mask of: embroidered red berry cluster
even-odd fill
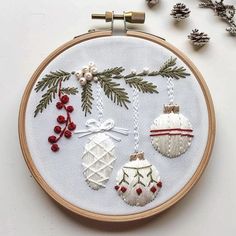
[[[59,115],[57,118],[58,126],[57,124],[54,128],[54,135],[49,136],[48,140],[51,145],[51,149],[54,153],[55,152],[59,151],[59,147],[57,143],[63,136],[68,139],[70,139],[72,135],[72,131],[76,129],[76,127],[75,123],[73,123],[71,119],[71,115],[70,115],[74,110],[73,106],[69,105],[65,105],[69,103],[69,96],[65,95],[62,95],[61,89],[61,85],[60,83],[59,89],[59,93],[58,93],[60,101],[58,103],[57,101],[56,108],[59,110],[64,110],[66,113],[66,117],[63,115]]]
[[[156,186],[153,185],[150,189],[151,192],[154,193],[159,189],[157,188],[162,188],[162,183],[160,180],[156,185]],[[116,191],[122,191],[120,192],[125,193],[127,190],[127,188],[123,186],[116,185],[115,187],[114,187]],[[141,188],[137,188],[136,191],[137,194],[140,195],[142,194],[143,190]]]

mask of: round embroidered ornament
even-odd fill
[[[77,37],[56,50],[41,64],[32,77],[25,91],[20,108],[19,125],[19,136],[24,157],[33,175],[44,190],[59,203],[71,211],[93,219],[105,221],[128,221],[145,218],[161,212],[172,205],[184,196],[199,178],[207,163],[213,146],[215,125],[213,104],[207,87],[200,73],[195,67],[179,50],[160,38],[143,33],[128,31],[126,36],[112,36],[110,32],[94,32]],[[177,102],[181,109],[181,114],[177,109],[173,100],[173,93]],[[156,114],[163,109],[163,104],[167,104],[163,114]],[[175,84],[174,93],[171,83]],[[127,158],[131,155],[131,160],[127,162]]]
[[[151,127],[151,133],[150,135],[152,139],[152,143],[153,147],[163,155],[170,158],[174,158],[179,156],[186,152],[190,146],[193,138],[194,137],[193,132],[192,126],[189,120],[183,115],[179,111],[179,107],[174,105],[169,105],[164,107],[164,113],[154,120],[154,122]]]
[[[144,153],[142,152],[140,153],[135,153],[130,157],[130,161],[123,166],[118,172],[116,178],[117,184],[115,188],[121,198],[128,204],[132,206],[143,206],[154,200],[158,192],[162,186],[162,181],[161,183],[159,173],[155,166],[151,165],[148,161],[144,159]]]

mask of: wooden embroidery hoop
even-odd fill
[[[176,194],[171,198],[162,204],[154,208],[140,213],[125,215],[110,215],[94,213],[78,207],[67,201],[54,191],[43,178],[37,169],[32,159],[26,139],[25,122],[25,118],[27,105],[30,94],[35,83],[46,66],[55,58],[66,50],[77,44],[89,40],[100,37],[112,36],[112,31],[103,31],[91,32],[77,37],[61,46],[51,53],[39,66],[32,76],[24,92],[20,107],[18,124],[20,144],[24,158],[28,167],[35,179],[45,192],[52,197],[55,201],[69,210],[75,213],[95,220],[111,222],[121,222],[138,220],[149,217],[162,212],[176,203],[185,196],[198,181],[207,165],[213,148],[215,136],[215,117],[214,108],[210,93],[206,84],[200,72],[190,60],[179,50],[161,38],[153,35],[141,32],[127,30],[126,35],[129,37],[135,37],[151,41],[164,47],[171,51],[185,63],[195,76],[199,84],[204,95],[207,107],[209,123],[207,144],[201,161],[194,174],[185,186]]]

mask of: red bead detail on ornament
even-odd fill
[[[57,119],[58,123],[62,124],[66,122],[64,121],[66,121],[64,116],[61,115],[57,117]]]
[[[114,187],[116,191],[118,191],[120,187],[117,185]]]
[[[73,135],[72,134],[69,130],[66,130],[64,134],[64,136],[67,138],[69,138]]]
[[[71,131],[76,129],[76,125],[72,122],[68,125],[68,129],[71,130]]]
[[[63,108],[63,104],[61,102],[57,102],[56,106],[58,110],[59,109],[62,109]]]
[[[141,188],[137,188],[139,189],[136,189],[137,194],[140,195],[142,193],[142,189]]]
[[[162,186],[162,182],[160,180],[157,184],[157,185],[160,189]]]
[[[73,106],[67,106],[66,110],[71,113],[75,110],[74,109]]]
[[[66,95],[65,95],[61,97],[61,101],[64,105],[65,104],[69,102],[69,97]]]
[[[54,132],[58,134],[61,133],[61,127],[59,126],[55,126],[54,128]]]
[[[127,188],[123,186],[123,188],[122,186],[120,190],[124,193],[125,191],[126,193]]]
[[[154,186],[149,190],[153,193],[155,193],[157,190]]]
[[[55,143],[57,139],[56,136],[53,135],[48,138],[48,142],[53,143],[51,144]]]
[[[57,144],[53,144],[51,147],[51,149],[53,152],[57,152],[59,150],[59,146]]]

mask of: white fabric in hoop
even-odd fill
[[[156,70],[167,60],[171,57],[177,57],[177,66],[184,66],[191,75],[186,79],[175,80],[175,100],[181,108],[181,113],[190,119],[194,129],[194,141],[188,151],[180,158],[171,160],[165,158],[154,149],[151,144],[149,134],[151,123],[162,110],[168,99],[166,88],[166,79],[159,76],[146,78],[158,86],[158,94],[150,95],[139,93],[139,121],[140,147],[145,153],[148,160],[158,168],[165,184],[155,200],[141,208],[130,207],[117,197],[117,192],[113,191],[117,171],[126,163],[134,147],[134,140],[131,135],[127,136],[122,135],[122,142],[116,143],[116,151],[117,157],[110,180],[106,183],[106,187],[95,192],[89,188],[83,177],[83,168],[81,158],[85,145],[88,141],[86,137],[79,140],[76,135],[69,140],[63,138],[60,143],[60,151],[53,156],[46,138],[50,135],[55,124],[56,115],[61,115],[55,107],[56,101],[51,104],[44,113],[34,118],[33,113],[42,93],[31,92],[26,111],[26,138],[33,161],[42,177],[58,195],[76,206],[86,210],[102,214],[117,215],[131,214],[146,211],[162,204],[173,196],[184,187],[195,172],[202,159],[208,135],[208,114],[203,92],[195,76],[183,61],[172,52],[165,48],[152,42],[134,37],[114,36],[90,40],[74,46],[64,52],[50,63],[44,70],[39,79],[44,75],[54,70],[75,71],[90,61],[94,61],[99,71],[118,66],[123,66],[128,74],[133,68],[140,72],[145,66],[152,70]],[[129,104],[129,109],[116,106],[107,98],[102,89],[101,94],[104,107],[103,116],[115,120],[117,126],[133,129],[133,115],[132,104]],[[87,120],[98,116],[95,99],[92,114],[85,117],[80,108],[80,94],[69,98],[75,109],[72,115],[78,129],[82,129]],[[129,95],[131,102],[133,90],[119,79],[119,81]],[[74,79],[68,82],[68,86],[78,87],[78,81]],[[100,84],[93,84],[94,98],[96,98],[96,88]]]

